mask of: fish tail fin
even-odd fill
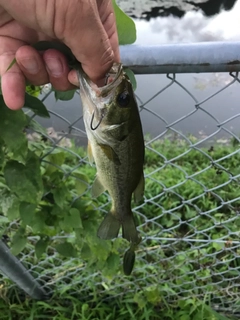
[[[122,223],[122,237],[130,242],[137,244],[140,242],[140,237],[136,228],[132,212],[131,213],[124,217],[124,219]]]
[[[124,217],[123,221],[118,221],[120,220],[115,217],[119,216],[117,214],[110,211],[105,217],[100,226],[97,233],[98,237],[102,239],[107,240],[115,238],[118,236],[121,225],[122,227],[122,237],[132,243],[137,244],[141,241],[141,239],[137,231],[132,212],[125,216]]]
[[[119,220],[110,212],[105,216],[105,217],[100,226],[97,233],[98,237],[102,239],[107,240],[115,238],[118,236],[121,224]]]

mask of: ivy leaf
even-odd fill
[[[13,193],[15,193],[21,201],[25,201],[31,203],[38,203],[42,197],[43,191],[43,187],[40,168],[40,162],[37,156],[33,153],[29,151],[28,157],[25,165],[14,160],[11,160],[7,162],[4,168],[4,175],[7,185]]]
[[[1,113],[0,122],[0,137],[4,142],[8,149],[12,154],[12,159],[18,160],[24,163],[25,157],[26,159],[28,149],[27,148],[27,140],[24,131],[27,122],[26,117],[22,110],[14,111],[9,109],[5,104],[2,96],[0,94],[0,115]]]
[[[36,204],[25,202],[21,202],[19,208],[20,216],[24,225],[30,225],[32,220],[33,220],[36,208],[37,208]]]
[[[67,91],[55,91],[55,97],[56,101],[58,100],[67,101],[72,99],[76,91],[77,90],[69,90]]]
[[[137,82],[135,76],[135,75],[132,70],[128,68],[124,68],[124,71],[127,75],[132,85],[134,91],[136,90],[137,86]]]
[[[134,21],[121,10],[118,5],[117,5],[115,0],[112,0],[115,14],[116,18],[117,29],[118,33],[119,43],[121,45],[131,44],[135,42],[136,40],[136,29]]]
[[[35,253],[38,259],[40,259],[43,254],[46,250],[49,243],[49,238],[47,237],[43,237],[45,238],[40,238],[35,245]]]
[[[28,94],[29,93],[25,93],[25,102],[24,107],[29,109],[31,110],[37,115],[41,117],[47,118],[51,118],[50,117],[49,113],[42,101],[37,98],[33,96]]]
[[[13,237],[12,241],[12,245],[11,250],[12,254],[16,255],[20,253],[24,248],[25,247],[27,242],[27,238],[25,234],[25,229],[21,227],[18,230]]]
[[[72,244],[68,242],[63,242],[65,243],[58,244],[56,247],[57,252],[63,256],[66,257],[76,257],[77,255],[77,251],[73,246]]]

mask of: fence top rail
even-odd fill
[[[199,43],[171,44],[145,46],[141,45],[127,45],[119,47],[123,64],[133,70],[134,73],[139,74],[187,73],[210,72],[231,72],[240,71],[240,42],[203,42]]]

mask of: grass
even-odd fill
[[[1,319],[121,319],[206,320],[218,320],[235,319],[231,314],[239,312],[239,283],[240,260],[239,230],[240,222],[239,166],[240,160],[239,145],[235,142],[226,146],[216,145],[212,147],[190,148],[187,141],[167,139],[147,144],[145,169],[146,181],[145,201],[134,208],[139,229],[143,236],[143,240],[138,249],[135,269],[130,277],[123,276],[120,265],[126,244],[121,238],[107,244],[111,247],[111,254],[96,264],[94,260],[88,260],[90,255],[104,255],[107,249],[100,243],[89,248],[82,248],[81,257],[71,259],[58,256],[51,247],[40,261],[36,259],[31,241],[20,256],[31,269],[34,274],[42,277],[54,293],[52,299],[45,301],[35,301],[23,295],[15,288],[9,289],[10,285],[9,280],[3,279],[0,290],[1,297],[0,306]],[[80,168],[82,173],[92,181],[95,174],[95,168],[83,164]],[[96,207],[106,211],[110,205],[108,197],[103,195],[95,203]],[[74,168],[80,161],[68,152],[63,164]],[[213,308],[229,311],[230,315],[223,316],[214,312]],[[82,148],[72,147],[80,157],[85,157],[85,152]]]

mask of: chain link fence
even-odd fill
[[[13,222],[4,228],[1,246],[0,268],[2,272],[0,293],[2,297],[16,291],[16,284],[34,298],[41,299],[50,294],[64,297],[65,293],[78,296],[86,302],[94,295],[106,300],[124,296],[132,293],[136,302],[140,302],[146,295],[151,302],[158,303],[159,296],[172,304],[177,300],[198,297],[203,299],[207,296],[213,308],[220,311],[240,314],[240,282],[239,278],[240,266],[240,193],[239,189],[240,175],[239,119],[240,115],[239,98],[239,91],[240,43],[223,44],[201,44],[142,48],[133,46],[122,49],[123,62],[137,73],[144,74],[159,74],[151,77],[139,76],[137,94],[146,142],[146,157],[145,170],[146,188],[144,202],[133,209],[143,240],[138,249],[135,267],[132,275],[128,278],[120,272],[107,278],[98,268],[90,273],[83,257],[63,259],[54,248],[49,248],[43,260],[36,260],[34,246],[38,238],[33,236],[28,238],[27,248],[14,259],[4,242],[18,227],[18,221]],[[79,153],[72,148],[72,138],[78,144],[87,144],[83,125],[79,97],[75,97],[70,107],[63,102],[52,105],[51,97],[46,92],[43,100],[50,105],[49,110],[52,118],[42,123],[48,128],[44,138],[51,147],[50,153],[54,154],[56,149],[63,149],[76,158],[77,165],[72,165],[70,175],[83,166],[89,166],[85,152]],[[193,73],[200,72],[204,74],[195,75],[201,98],[192,89],[192,84],[188,85],[180,73]],[[105,194],[104,201],[96,204],[96,209],[104,215],[109,207],[109,197]],[[142,98],[143,88],[148,81],[149,91]],[[61,233],[55,239],[68,238],[74,236]],[[38,132],[29,134],[29,139],[39,139]],[[194,134],[187,134],[188,126],[191,122]],[[235,98],[237,107],[232,109],[231,97]],[[92,180],[83,194],[89,194]],[[209,79],[214,79],[216,85],[209,85]],[[205,123],[210,123],[206,134]],[[41,161],[48,161],[44,156]],[[145,295],[141,295],[144,289]]]

